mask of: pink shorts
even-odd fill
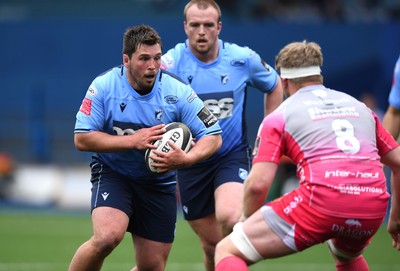
[[[308,205],[308,199],[294,190],[262,207],[262,211],[265,221],[274,232],[292,249],[296,251],[301,251],[316,244],[322,243],[331,239],[332,243],[337,250],[343,254],[350,256],[355,256],[361,253],[370,242],[372,237],[377,231],[382,223],[386,213],[383,213],[381,218],[375,219],[363,219],[355,217],[345,217],[345,214],[341,217],[329,215],[319,212]]]

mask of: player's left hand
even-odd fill
[[[387,230],[391,236],[392,238],[392,245],[395,249],[400,250],[400,220],[396,220],[398,221],[389,218],[389,220],[387,226]]]
[[[170,140],[168,144],[171,148],[171,150],[167,153],[157,150],[152,151],[154,152],[155,156],[150,156],[153,160],[152,166],[157,167],[157,173],[163,173],[180,168],[185,166],[186,159],[186,155],[187,155],[182,149]]]

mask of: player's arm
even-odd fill
[[[382,156],[381,161],[386,165],[390,167],[392,172],[391,179],[391,205],[389,215],[389,219],[387,225],[387,229],[392,238],[392,244],[394,248],[400,250],[400,147],[393,150]]]
[[[166,153],[156,150],[153,152],[158,156],[153,158],[153,166],[158,168],[158,173],[166,172],[168,171],[191,166],[199,162],[208,158],[216,152],[218,151],[222,144],[222,138],[220,134],[213,134],[204,136],[197,141],[187,154],[182,150],[175,144],[171,140],[169,143],[172,149],[170,152]]]
[[[278,167],[277,163],[269,162],[258,162],[253,165],[251,170],[247,178],[244,183],[243,209],[243,217],[249,217],[256,211],[264,204],[273,181],[275,176],[276,171]]]
[[[222,138],[220,134],[213,134],[215,135],[210,135],[204,136],[198,140],[191,150],[187,153],[187,160],[185,166],[190,166],[208,158],[218,151],[222,144]]]
[[[275,87],[272,92],[271,92],[264,94],[264,117],[273,111],[282,103],[283,99],[283,92],[281,80],[279,76],[277,76],[277,82]]]
[[[383,118],[382,124],[389,132],[396,140],[398,138],[400,131],[400,110],[390,105],[389,105],[387,110]]]
[[[157,140],[162,138],[162,134],[166,131],[163,123],[149,128],[143,128],[130,135],[111,135],[107,133],[99,131],[85,132],[79,133],[75,133],[74,138],[74,142],[77,149],[81,151],[102,152],[114,152],[126,150],[131,149],[135,149],[144,150],[148,148],[155,148],[151,143]]]

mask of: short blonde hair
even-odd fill
[[[279,54],[275,57],[275,67],[278,71],[282,68],[297,68],[315,66],[322,66],[323,62],[323,57],[322,53],[321,48],[317,43],[305,41],[299,42],[293,42],[288,44],[280,50]],[[305,82],[314,81],[312,82],[322,83],[323,79],[322,75],[311,75],[311,76],[289,79],[296,83],[300,84]]]
[[[218,16],[218,22],[222,21],[221,20],[222,15],[221,10],[218,4],[213,0],[191,0],[185,5],[183,13],[185,22],[187,20],[186,15],[187,15],[187,11],[191,6],[196,5],[200,9],[206,9],[211,6],[212,7],[217,10]]]

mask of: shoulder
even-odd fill
[[[185,52],[187,49],[187,47],[185,43],[178,43],[174,47],[170,49],[162,56],[161,60],[164,67],[164,68],[168,69],[174,66],[174,63],[178,62],[181,57],[182,57],[184,51]]]
[[[255,51],[250,48],[246,46],[241,46],[237,44],[224,41],[221,41],[221,48],[224,53],[229,55],[239,57],[252,59],[254,56],[258,56],[258,55]]]
[[[188,84],[177,75],[173,73],[163,69],[160,69],[161,75],[160,75],[163,82],[177,86],[185,87],[189,86]]]

